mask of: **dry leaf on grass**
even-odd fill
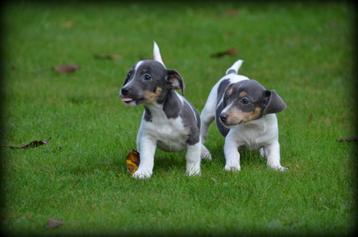
[[[117,60],[121,57],[120,56],[119,54],[112,53],[114,54],[95,54],[94,57],[95,59],[106,60]]]
[[[232,9],[227,9],[225,12],[226,15],[229,16],[234,16],[238,15],[239,12],[238,9],[230,8]]]
[[[4,145],[1,147],[5,147],[13,149],[24,149],[33,148],[43,145],[48,144],[48,143],[50,139],[50,138],[47,140],[35,140],[30,142],[30,143],[19,145]]]
[[[128,153],[126,161],[127,169],[130,174],[133,174],[138,168],[140,161],[140,155],[136,150],[132,150],[132,151]]]
[[[308,125],[309,124],[312,122],[313,118],[313,114],[311,112],[308,116],[307,121]]]
[[[343,137],[336,140],[339,142],[357,142],[358,140],[358,136],[351,136],[349,137]]]
[[[51,218],[49,220],[48,218],[47,227],[49,229],[53,229],[58,227],[64,224],[64,222],[63,221]]]
[[[59,73],[64,74],[72,73],[76,71],[80,68],[80,66],[75,64],[63,64],[65,65],[60,65],[53,67],[53,70]]]
[[[228,49],[224,51],[215,53],[210,55],[211,57],[216,58],[220,58],[226,56],[235,56],[237,54],[237,50],[235,48],[231,48],[229,49]]]
[[[68,21],[64,21],[61,25],[63,29],[64,28],[68,29],[73,27],[74,26],[74,22],[71,20],[66,20]]]

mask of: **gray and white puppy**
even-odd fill
[[[212,89],[201,115],[201,140],[204,143],[210,123],[215,119],[218,128],[222,135],[225,136],[224,153],[226,162],[224,170],[229,171],[240,171],[240,154],[237,148],[246,147],[250,149],[259,149],[261,155],[267,158],[267,165],[274,169],[282,171],[287,170],[280,163],[280,147],[278,139],[278,125],[276,113],[280,112],[286,108],[286,104],[278,94],[273,90],[267,90],[258,82],[241,75],[237,75],[239,69],[243,61],[238,59],[226,72],[226,75],[219,80]]]
[[[186,173],[191,176],[200,174],[200,167],[201,157],[204,159],[211,159],[210,153],[202,144],[200,140],[200,116],[193,107],[183,96],[176,92],[176,89],[184,90],[184,85],[182,77],[177,71],[166,68],[163,62],[158,45],[154,41],[153,54],[154,60],[144,60],[137,62],[129,72],[123,86],[120,91],[120,96],[123,102],[129,105],[134,105],[143,104],[145,108],[139,130],[137,134],[137,149],[140,154],[140,163],[138,169],[133,175],[134,178],[149,178],[152,174],[154,163],[154,157],[157,145],[161,149],[167,151],[178,151],[186,149]]]

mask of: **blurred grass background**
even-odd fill
[[[185,2],[124,2],[86,3],[82,2],[60,3],[17,2],[6,4],[3,13],[3,60],[5,126],[1,130],[5,144],[20,144],[36,140],[51,138],[49,145],[27,150],[3,149],[3,191],[5,208],[2,217],[3,226],[10,233],[138,233],[156,232],[179,233],[319,233],[346,234],[352,230],[354,217],[353,184],[353,159],[357,154],[352,143],[337,143],[337,138],[354,135],[355,103],[354,98],[353,63],[354,11],[351,5],[343,3],[315,4],[311,3]],[[233,62],[239,58],[246,60],[239,72],[259,81],[268,88],[277,90],[288,104],[288,109],[278,115],[279,119],[282,164],[290,169],[285,175],[268,169],[265,163],[256,152],[244,152],[241,163],[242,172],[234,174],[224,172],[223,141],[215,126],[210,127],[207,145],[213,156],[213,162],[202,162],[202,177],[186,177],[184,152],[174,153],[157,152],[153,177],[146,182],[134,180],[126,173],[125,160],[127,152],[135,147],[135,139],[143,108],[127,108],[118,100],[118,91],[130,67],[142,58],[151,58],[153,40],[157,40],[167,67],[176,69],[183,75],[186,85],[186,96],[200,112],[211,88]],[[50,70],[55,66],[70,63],[78,64],[81,68],[74,73],[62,75]],[[235,47],[237,55],[214,59],[209,55]],[[47,230],[46,224],[49,217],[61,220],[65,223],[57,229]],[[115,60],[96,59],[97,54],[117,55]]]

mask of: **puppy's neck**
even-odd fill
[[[169,90],[164,94],[162,98],[158,99],[158,101],[150,104],[145,105],[145,110],[147,115],[150,114],[152,115],[164,112],[164,113],[168,119],[175,118],[179,117],[181,106],[182,106],[182,102],[179,96],[176,92],[175,90]]]

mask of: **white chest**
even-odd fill
[[[159,148],[166,151],[176,151],[184,149],[186,147],[186,143],[190,130],[184,127],[182,120],[180,117],[173,119],[169,119],[165,116],[158,116],[154,115],[151,122],[145,122],[145,126],[143,127],[146,131],[152,138],[156,140]]]
[[[239,146],[244,146],[250,149],[258,149],[266,145],[270,144],[278,138],[278,133],[277,120],[276,115],[272,114],[273,115],[267,115],[263,118],[254,121],[247,124],[242,124],[237,127],[230,130],[230,135],[235,139]]]

